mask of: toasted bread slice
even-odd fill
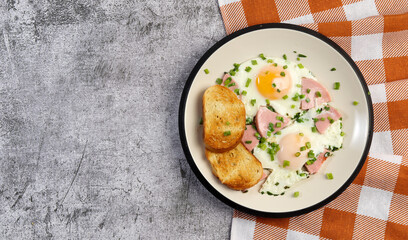
[[[253,186],[259,182],[263,174],[263,169],[261,164],[258,159],[253,156],[245,147],[241,142],[234,148],[226,152],[220,153],[215,153],[210,151],[206,149],[205,154],[207,158],[211,164],[213,174],[224,184],[230,188],[236,190],[244,190],[249,188]]]
[[[246,117],[244,104],[238,98],[236,94],[227,88],[219,85],[214,85],[206,90],[203,96],[203,114],[204,136],[204,141],[206,148],[214,152],[224,152],[233,149],[240,141],[245,130]]]

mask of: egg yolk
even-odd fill
[[[287,71],[280,66],[275,66],[271,65],[263,68],[261,70],[258,74],[256,80],[256,85],[258,90],[260,94],[266,98],[273,100],[280,99],[284,96],[287,95],[292,85],[292,80],[288,71]]]
[[[299,133],[292,133],[294,134],[289,134],[283,137],[279,142],[280,149],[277,154],[278,162],[279,160],[280,165],[289,170],[299,170],[305,163],[308,159],[307,154],[308,150],[301,151],[300,148],[305,146],[309,139],[305,136],[300,136]],[[284,166],[284,161],[289,161],[289,166]],[[297,157],[296,153],[301,153]]]

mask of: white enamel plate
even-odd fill
[[[179,129],[181,141],[186,158],[197,177],[208,190],[219,199],[228,205],[241,211],[260,216],[269,217],[290,217],[306,213],[321,207],[336,198],[350,185],[361,169],[367,156],[372,139],[373,125],[373,113],[371,100],[366,83],[360,71],[350,57],[336,44],[326,37],[314,31],[298,26],[287,24],[263,24],[244,29],[230,35],[218,42],[206,52],[193,69],[185,85],[181,100],[179,114]],[[216,79],[222,77],[223,73],[233,68],[233,63],[240,63],[257,56],[261,53],[269,57],[280,57],[284,54],[288,55],[289,60],[296,61],[296,57],[293,51],[307,55],[300,61],[304,66],[313,72],[317,79],[330,90],[333,100],[332,105],[342,113],[344,130],[346,134],[342,150],[338,151],[324,163],[319,172],[308,179],[297,183],[287,191],[285,195],[277,197],[259,193],[260,184],[253,187],[246,193],[232,190],[223,185],[212,173],[210,165],[204,154],[204,146],[202,134],[202,127],[199,123],[202,115],[202,97],[205,89],[215,84]],[[340,82],[341,90],[334,91],[332,86],[334,82]],[[324,175],[329,172],[333,173],[334,179],[329,181]],[[294,191],[300,191],[300,197],[293,198]],[[353,101],[359,101],[358,106],[352,105]],[[204,73],[204,69],[209,69],[209,74]],[[330,71],[334,66],[337,71]]]

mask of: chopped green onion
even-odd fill
[[[263,143],[259,143],[261,144],[258,144],[258,148],[263,149],[261,150],[265,150],[267,147],[267,145]]]
[[[306,146],[302,146],[301,148],[300,146],[300,151],[305,151],[306,150]]]
[[[238,71],[240,66],[240,64],[236,63],[233,64],[234,68],[234,71]]]
[[[274,134],[277,135],[281,135],[281,131],[278,131]]]
[[[268,59],[267,62],[268,63],[273,63],[273,60],[272,59]]]
[[[293,195],[295,198],[299,197],[299,191],[293,193],[295,194]]]
[[[231,135],[231,131],[226,131],[222,134],[225,136],[227,136]]]
[[[335,90],[339,90],[340,88],[340,82],[335,82],[334,84],[334,88]]]
[[[300,97],[298,98],[302,99],[306,96],[303,94],[302,94],[298,96]]]
[[[295,60],[300,61],[300,58],[299,57]]]
[[[340,136],[344,136],[345,134],[346,133],[342,132],[341,131]]]
[[[298,101],[299,100],[299,96],[295,95],[296,96],[292,97],[293,102],[294,101]]]
[[[226,123],[227,126],[231,124],[230,123],[228,120]]]
[[[268,99],[264,100],[266,101],[267,105],[270,105],[270,100]]]
[[[312,132],[317,132],[317,128],[315,127],[313,127],[311,128]]]
[[[280,93],[282,91],[279,89],[277,89],[277,92]]]
[[[279,182],[277,182],[276,181],[275,186],[278,186],[279,184]]]
[[[305,145],[307,149],[310,149],[311,147],[311,143],[310,142],[306,142]]]
[[[303,86],[300,84],[296,84],[297,87],[300,88]]]
[[[247,91],[243,90],[241,93],[241,95],[247,96],[245,95],[247,95]]]
[[[276,63],[273,64],[276,68],[278,64]]]
[[[235,73],[234,69],[231,69],[229,72],[229,73],[231,76],[235,76],[236,72]]]
[[[266,142],[266,138],[262,137],[261,136],[260,143],[262,143]]]
[[[300,152],[296,152],[295,155],[297,157],[298,157],[302,154]]]
[[[272,83],[272,85],[275,89],[277,85],[274,83]]]
[[[267,136],[270,137],[271,135],[271,131],[268,130],[267,132]]]
[[[327,118],[331,124],[335,122],[334,121],[331,117],[327,117]]]
[[[317,90],[315,94],[317,97],[321,97],[322,96],[320,92],[318,91]]]
[[[259,57],[263,60],[265,60],[266,59],[263,53],[262,53],[258,55],[260,56]]]
[[[288,95],[285,95],[282,97],[285,101],[288,97]]]
[[[275,125],[275,127],[280,128],[281,127],[281,123],[279,122],[278,121]]]
[[[359,102],[355,101],[353,101],[353,105],[355,105],[355,106],[359,104]]]
[[[282,122],[284,122],[284,118],[281,116],[276,116],[276,119]]]
[[[221,78],[218,78],[217,77],[216,82],[219,86],[222,82],[222,79]]]
[[[331,68],[330,71],[336,71],[336,68]]]
[[[304,135],[301,131],[299,134],[300,136],[304,136]]]
[[[280,74],[281,76],[285,76],[285,72],[281,72]]]
[[[245,141],[246,144],[251,144],[253,142],[251,141]]]
[[[286,166],[290,166],[290,161],[284,160],[283,165],[284,169]]]
[[[287,57],[285,53],[283,56],[284,61],[285,60],[287,60]]]
[[[230,78],[229,76],[224,82],[224,86],[227,86],[232,80],[231,76]]]
[[[245,85],[246,87],[250,87],[249,86],[252,80],[249,78],[248,78]]]
[[[308,165],[314,164],[313,163],[313,161],[309,160],[305,163]]]
[[[368,95],[371,95],[371,92],[367,92]]]
[[[302,54],[298,54],[299,59],[300,57],[304,58],[308,57],[306,55]]]
[[[256,102],[256,99],[252,99],[250,102],[252,106],[254,106]]]
[[[274,131],[274,128],[272,123],[269,123],[269,127],[270,131]]]
[[[293,110],[296,106],[295,105],[291,105],[291,107]]]
[[[284,64],[283,69],[287,69],[288,67],[289,66],[285,65]]]
[[[313,150],[311,150],[308,152],[308,156],[309,158],[313,158],[314,157],[314,153]]]
[[[201,117],[199,124],[202,125],[203,123],[203,118]]]
[[[235,94],[240,95],[239,90],[240,89],[234,89],[234,93],[237,93]]]
[[[247,72],[249,72],[253,69],[249,66],[245,68],[246,73]]]
[[[300,62],[297,66],[301,69],[305,68],[304,67]]]
[[[330,108],[329,106],[325,106],[324,108],[327,112],[328,110],[329,112]]]
[[[310,102],[310,99],[308,98],[307,97],[305,101],[308,103]]]
[[[205,74],[209,74],[209,70],[208,69],[204,69]]]
[[[310,93],[311,90],[309,88],[305,91],[308,93]]]
[[[327,179],[332,180],[333,178],[333,174],[331,173],[327,173],[326,175]]]
[[[259,133],[257,132],[253,135],[259,140],[261,139],[261,138]]]
[[[325,121],[325,118],[321,117],[323,118],[320,118],[320,121]]]
[[[231,83],[227,86],[230,87],[235,86],[235,82]]]
[[[253,60],[251,61],[252,65],[257,65],[257,61],[255,60]]]

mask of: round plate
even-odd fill
[[[364,164],[371,143],[373,130],[373,113],[371,100],[365,80],[353,60],[336,44],[326,37],[312,30],[295,25],[274,23],[258,25],[241,30],[230,35],[218,42],[206,52],[193,69],[185,85],[181,100],[179,112],[179,130],[182,146],[187,159],[193,171],[204,186],[214,195],[229,206],[244,212],[265,217],[290,217],[306,213],[321,207],[337,197],[351,184]],[[304,54],[308,58],[302,58],[301,63],[307,68],[312,71],[319,81],[329,89],[333,99],[332,105],[342,113],[345,136],[343,147],[325,162],[319,172],[308,179],[297,183],[288,190],[285,195],[276,197],[258,193],[260,184],[253,187],[246,193],[232,190],[223,185],[212,173],[209,161],[205,158],[202,131],[202,127],[199,123],[202,115],[202,97],[205,90],[215,84],[216,78],[222,77],[223,72],[233,68],[233,63],[240,63],[257,56],[261,53],[268,57],[281,57],[286,54],[289,60],[296,61],[296,55],[293,51]],[[333,90],[333,82],[340,82],[341,86],[340,91]],[[333,173],[334,180],[326,180],[325,173]],[[300,191],[300,197],[293,198],[294,191]],[[352,105],[353,100],[360,103],[356,106]],[[210,74],[205,74],[204,69],[208,69]],[[337,71],[330,71],[334,66]]]

